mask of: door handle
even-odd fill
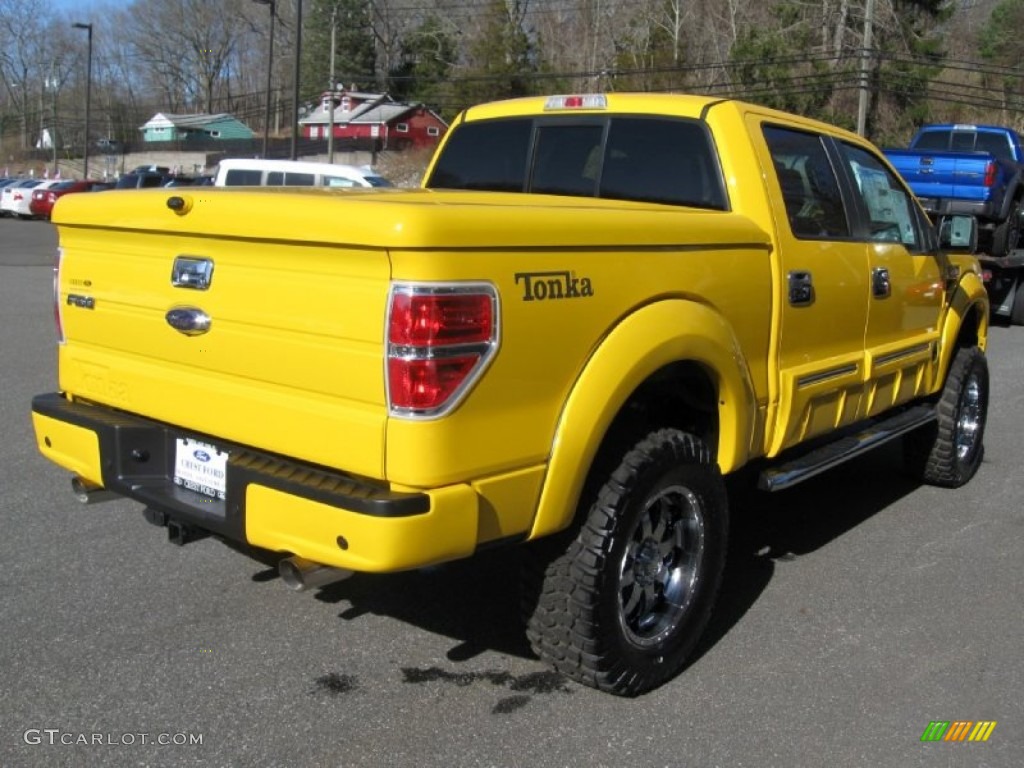
[[[789,303],[793,306],[808,306],[813,304],[815,296],[811,272],[802,271],[791,271],[788,275],[788,283]]]
[[[888,298],[891,294],[891,283],[888,269],[883,267],[877,267],[872,270],[872,293],[875,298]]]

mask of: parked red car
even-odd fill
[[[54,204],[62,196],[66,194],[91,191],[109,188],[109,184],[101,181],[93,180],[66,180],[44,189],[34,190],[29,208],[33,216],[49,218]]]

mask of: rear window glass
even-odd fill
[[[725,209],[727,204],[715,153],[708,134],[703,125],[694,121],[645,118],[620,118],[611,121],[600,188],[601,197]]]
[[[983,151],[988,152],[999,159],[1012,162],[1013,158],[1009,137],[1003,134],[988,132],[978,132],[975,147],[977,151]]]
[[[948,131],[934,130],[936,131],[927,131],[919,134],[916,140],[913,144],[913,149],[936,150],[944,150],[948,149],[950,132]]]
[[[974,147],[976,134],[972,132],[964,132],[956,131],[952,133],[951,142],[951,148],[955,151],[973,151]]]
[[[967,152],[976,151],[989,153],[1002,160],[1013,161],[1012,149],[1008,136],[997,132],[985,131],[940,129],[921,133],[911,147],[920,150],[947,150]]]
[[[727,202],[716,155],[705,126],[695,120],[641,117],[571,118],[514,119],[465,124],[450,136],[426,187],[501,191],[526,191],[542,194],[588,196],[725,209]]]
[[[432,188],[502,191],[520,191],[524,189],[528,153],[532,130],[532,121],[527,119],[465,123],[455,131],[446,145],[427,185]]]
[[[537,129],[534,167],[530,190],[535,193],[563,195],[594,196],[601,166],[602,144],[604,128],[600,123],[591,125],[541,126]]]

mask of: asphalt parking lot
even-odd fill
[[[993,328],[989,353],[993,387],[984,464],[972,484],[955,491],[916,486],[900,475],[898,453],[886,449],[772,497],[738,492],[733,499],[734,533],[722,603],[694,662],[673,683],[635,700],[617,699],[565,681],[531,657],[517,622],[514,551],[410,574],[356,577],[313,594],[291,594],[267,566],[210,538],[178,549],[142,518],[140,505],[123,500],[84,508],[71,498],[68,474],[37,455],[28,416],[31,395],[56,389],[50,271],[56,240],[51,224],[3,219],[0,223],[0,614],[3,622],[0,646],[0,765],[417,766],[979,766],[1017,768],[1024,759],[1024,496],[1020,450],[1024,434],[1024,328]],[[985,743],[921,742],[931,721],[995,721]]]

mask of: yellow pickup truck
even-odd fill
[[[80,501],[129,496],[178,544],[206,535],[280,555],[281,574],[295,587],[320,586],[355,572],[389,572],[459,559],[495,545],[525,544],[523,583],[526,632],[537,655],[577,681],[624,696],[646,692],[677,674],[709,619],[723,571],[729,525],[724,476],[750,467],[765,491],[786,488],[893,438],[904,440],[907,470],[929,483],[952,487],[968,482],[981,462],[989,386],[985,350],[990,307],[972,250],[978,233],[972,218],[951,217],[934,226],[877,149],[851,132],[723,97],[608,94],[527,98],[472,107],[457,118],[416,190],[179,188],[63,197],[52,214],[61,238],[54,293],[59,349],[59,392],[36,396],[32,406],[38,449],[68,471]]]

